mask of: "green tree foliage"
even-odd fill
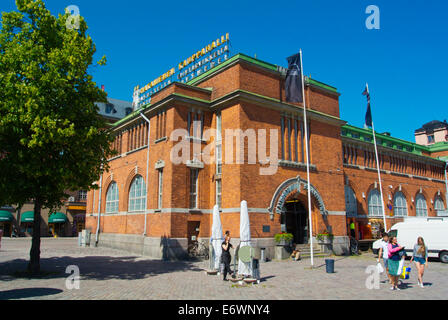
[[[71,15],[67,12],[55,18],[46,8],[43,0],[16,0],[17,11],[2,13],[0,36],[0,204],[14,204],[21,205],[27,201],[33,200],[35,204],[34,213],[34,228],[29,268],[30,273],[39,273],[40,241],[40,212],[42,207],[53,209],[59,207],[68,190],[90,189],[103,170],[107,169],[107,159],[114,154],[110,146],[111,138],[107,133],[105,121],[98,114],[98,109],[93,102],[106,102],[106,94],[98,88],[89,72],[96,49],[91,37],[87,33],[87,25],[83,18],[79,18],[79,28],[67,28],[67,20]],[[103,64],[105,60],[104,56],[98,64]]]

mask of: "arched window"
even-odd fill
[[[142,211],[145,209],[146,197],[146,188],[144,180],[142,176],[138,175],[139,176],[135,177],[131,185],[129,193],[129,206],[128,210],[129,212],[136,211]]]
[[[347,216],[357,216],[357,202],[356,197],[352,188],[351,187],[346,185],[345,188],[345,194],[346,212]]]
[[[425,197],[421,194],[418,194],[416,197],[416,216],[427,216],[427,205]]]
[[[118,206],[119,200],[118,187],[116,183],[117,182],[112,182],[109,187],[107,192],[106,199],[106,213],[114,213],[118,212]]]
[[[370,216],[382,216],[382,209],[380,193],[377,189],[373,189],[369,194],[368,199],[368,212]]]
[[[408,215],[406,198],[405,197],[403,193],[398,191],[395,195],[394,198],[394,215],[403,217]]]
[[[442,198],[440,196],[436,196],[434,204],[434,208],[436,211],[437,214],[437,211],[445,210],[445,208]]]

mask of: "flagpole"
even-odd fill
[[[376,139],[374,126],[373,117],[372,118],[372,128],[374,143],[375,152],[376,160],[377,171],[379,183],[381,202],[383,217],[384,229],[386,233],[387,231],[387,227],[385,214],[384,201],[382,186],[380,171],[378,156],[378,153]],[[367,93],[368,91],[368,84],[366,83]]]
[[[306,157],[307,179],[308,205],[309,221],[310,248],[311,260],[311,268],[314,264],[313,255],[313,236],[312,222],[311,199],[310,182],[309,161],[310,157],[309,153],[308,138],[308,129],[306,111],[306,100],[304,87],[305,85],[305,80],[303,76],[302,52],[300,48],[300,56],[302,87],[303,106],[304,114],[304,120],[305,142]]]

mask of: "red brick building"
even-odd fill
[[[248,204],[252,237],[257,246],[266,247],[268,257],[273,255],[274,235],[284,230],[293,233],[295,243],[306,243],[309,237],[308,224],[306,166],[302,105],[285,102],[284,83],[285,77],[278,66],[239,53],[187,83],[175,82],[154,94],[150,103],[114,124],[112,132],[116,137],[114,145],[120,155],[110,160],[110,170],[101,176],[98,189],[88,193],[86,227],[94,234],[92,241],[98,240],[99,245],[117,247],[155,257],[182,257],[193,236],[207,242],[211,232],[212,207],[219,203],[224,231],[229,229],[234,239],[239,237],[239,210],[241,201],[246,200]],[[378,205],[374,203],[377,189],[375,163],[372,153],[371,131],[349,126],[339,116],[339,94],[335,88],[307,77],[305,91],[309,132],[313,238],[328,229],[334,236],[333,249],[337,255],[348,252],[347,222],[351,217],[357,221],[358,237],[369,237],[365,225],[374,226],[382,216],[378,216]],[[436,216],[435,205],[446,207],[443,161],[432,158],[426,147],[379,134],[382,176],[385,202],[399,192],[405,196],[406,216],[415,216],[418,202],[418,213],[423,214],[421,194],[425,197],[427,216]],[[192,150],[187,160],[180,164],[172,159],[182,142]],[[388,226],[403,217],[403,202],[397,203],[397,215],[387,217]],[[218,132],[212,138],[208,138],[208,129],[214,129]],[[185,130],[173,138],[173,131]],[[229,129],[236,130],[234,135],[228,134]]]

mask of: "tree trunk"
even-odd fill
[[[30,252],[30,261],[28,265],[28,272],[34,275],[38,275],[40,272],[40,239],[41,233],[40,235],[41,213],[41,208],[42,206],[40,200],[36,198],[34,205],[34,216],[33,227],[32,244]]]

